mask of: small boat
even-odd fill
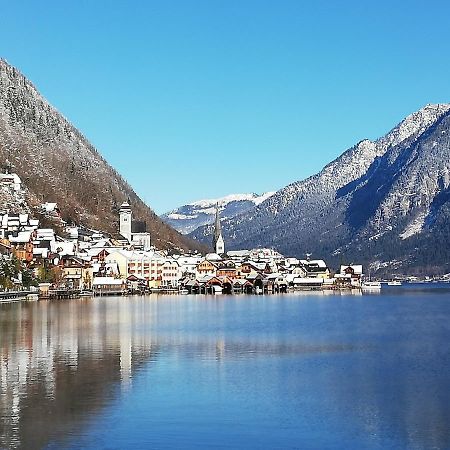
[[[79,296],[82,297],[90,297],[94,296],[94,294],[92,290],[84,290],[80,292]]]
[[[393,281],[388,281],[387,284],[389,286],[400,286],[402,285],[401,281],[395,280],[391,280]]]
[[[188,295],[189,293],[190,292],[186,289],[181,289],[179,292],[180,295]]]
[[[369,291],[376,291],[381,290],[381,283],[377,281],[366,281],[362,283],[361,288],[362,290]]]

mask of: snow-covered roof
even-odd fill
[[[291,265],[298,265],[300,262],[301,261],[297,258],[289,257],[285,259],[285,266],[288,267]]]
[[[65,230],[69,234],[71,238],[76,239],[77,239],[79,235],[78,228],[79,227],[73,226],[67,226]]]
[[[95,277],[93,280],[93,286],[100,285],[108,284],[109,285],[115,285],[119,286],[123,284],[124,284],[124,280],[110,277]]]
[[[278,273],[271,273],[273,274],[268,274],[266,278],[270,280],[274,280],[279,277],[282,276]]]
[[[253,266],[255,268],[259,270],[264,270],[266,267],[266,262],[257,262],[252,260],[250,261],[244,262],[243,265],[245,264],[249,264]]]
[[[219,261],[223,259],[216,253],[210,253],[205,256],[205,258],[206,260],[211,261]]]
[[[99,240],[92,244],[92,248],[105,247],[109,247],[111,246],[111,242],[110,239],[105,238],[101,237]]]
[[[300,263],[306,266],[310,266],[309,265],[313,266],[317,266],[321,268],[326,269],[327,267],[326,262],[323,260],[300,260]]]
[[[33,250],[33,255],[38,256],[42,256],[43,258],[47,258],[48,254],[48,250],[49,249],[45,248],[34,247]]]
[[[196,265],[204,258],[200,257],[178,257],[176,259],[180,265]]]
[[[323,284],[324,281],[323,278],[294,278],[293,283],[296,284],[301,285],[312,284],[316,284],[318,285]]]
[[[41,207],[46,213],[50,213],[54,212],[57,208],[57,203],[51,202],[47,202],[42,204],[41,203]]]
[[[213,278],[217,278],[215,276],[211,275],[205,275],[203,276],[198,278],[197,281],[200,283],[205,283],[209,281]]]
[[[21,224],[22,225],[26,225],[28,222],[28,214],[19,214],[19,220]]]
[[[75,251],[75,245],[74,243],[70,241],[58,242],[54,241],[51,245],[52,251],[55,252],[59,253],[61,255],[74,255]]]
[[[176,260],[172,258],[165,258],[164,261],[164,265],[166,264],[175,265],[179,266],[179,262]]]
[[[53,229],[37,229],[36,232],[37,234],[36,239],[39,240],[53,240],[55,237],[55,233]]]
[[[233,279],[233,284],[236,285],[240,285],[242,286],[246,284],[251,284],[248,280],[244,279],[235,279],[234,281]]]
[[[341,265],[340,268],[340,274],[344,274],[346,269],[349,267],[351,268],[356,275],[362,275],[363,271],[363,266],[361,265]]]
[[[27,243],[30,241],[32,232],[30,231],[20,231],[17,236],[10,236],[9,241],[12,243]]]
[[[13,173],[12,174],[6,173],[8,174],[3,173],[1,174],[0,175],[0,182],[11,182],[15,184],[19,184],[21,183],[21,179],[20,178],[17,174]]]
[[[245,257],[249,255],[251,251],[247,250],[238,250],[236,251],[228,251],[227,253],[228,257],[232,258]]]

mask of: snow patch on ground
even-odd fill
[[[262,203],[266,200],[271,197],[275,194],[275,191],[271,192],[268,192],[259,196],[259,197],[254,198],[253,201],[256,204],[254,205],[258,205]]]
[[[407,225],[404,230],[399,236],[403,240],[421,232],[423,228],[427,214],[423,212]]]

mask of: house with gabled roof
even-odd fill
[[[198,277],[201,277],[207,275],[216,275],[217,269],[218,269],[218,265],[216,261],[211,261],[205,258],[197,265],[196,269],[196,273]]]

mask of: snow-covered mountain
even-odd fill
[[[137,195],[130,186],[105,160],[86,138],[57,111],[17,69],[0,59],[0,170],[6,167],[19,175],[25,188],[25,199],[10,194],[0,189],[0,204],[2,208],[19,212],[37,206],[44,201],[57,202],[61,209],[64,219],[75,221],[96,229],[112,232],[117,231],[118,207],[124,200],[130,199],[136,219],[146,221],[154,244],[163,247],[181,246],[188,249],[194,244],[164,223],[155,214]]]
[[[450,104],[428,105],[409,116],[385,136],[375,141],[363,140],[345,152],[316,175],[283,188],[261,204],[238,216],[222,222],[227,248],[248,248],[256,246],[272,246],[283,253],[300,256],[309,251],[326,258],[336,265],[340,262],[373,261],[375,268],[386,270],[412,270],[443,271],[450,260]],[[206,226],[195,231],[191,236],[206,243],[210,241],[211,230]]]
[[[215,199],[200,200],[177,208],[161,216],[164,221],[183,234],[191,233],[201,226],[212,224],[214,221],[216,210],[216,205],[218,204],[222,219],[230,219],[253,208],[269,198],[275,192],[270,192],[260,195],[254,193],[246,194],[233,194],[223,197]]]

